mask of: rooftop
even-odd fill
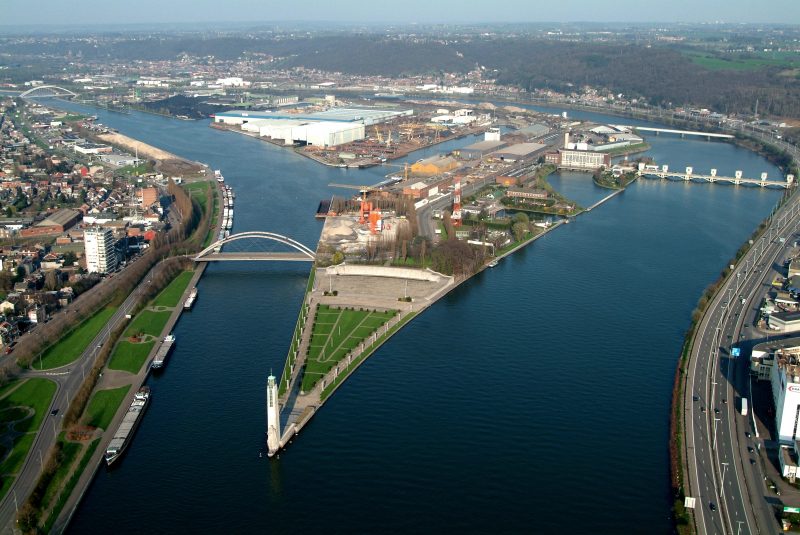
[[[508,154],[516,156],[527,156],[545,148],[546,145],[538,143],[519,143],[499,150],[494,153],[499,155],[504,154]]]

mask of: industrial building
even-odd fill
[[[419,161],[412,164],[410,169],[412,174],[426,176],[430,176],[440,174],[458,168],[460,164],[454,158],[437,155]]]
[[[462,159],[471,160],[480,159],[488,154],[501,148],[506,145],[503,141],[497,140],[486,140],[477,142],[462,148],[459,152]]]
[[[60,234],[75,225],[81,219],[81,213],[75,210],[67,209],[60,209],[45,218],[34,226],[20,230],[20,236],[25,237],[30,237]]]
[[[587,170],[593,170],[609,166],[610,164],[610,155],[606,153],[583,150],[569,150],[563,149],[556,152],[546,154],[545,158],[548,163],[554,163],[560,168]]]
[[[800,330],[800,312],[794,311],[789,312],[777,312],[770,315],[768,321],[769,328],[781,332],[792,332]]]
[[[510,162],[514,162],[535,157],[546,148],[546,145],[538,143],[519,143],[503,148],[492,153],[488,156],[490,157]]]
[[[524,128],[519,129],[516,133],[524,135],[530,138],[536,138],[541,137],[549,133],[550,129],[547,125],[537,123],[528,126]]]
[[[274,140],[281,140],[288,145],[298,143],[321,147],[330,147],[344,144],[366,138],[366,126],[377,124],[391,120],[397,117],[413,115],[413,110],[385,110],[369,108],[332,108],[321,112],[305,114],[283,114],[271,112],[224,112],[215,115],[214,122],[229,125],[238,125],[245,131],[256,133],[261,137],[268,137]]]
[[[89,273],[95,272],[103,274],[111,272],[115,270],[117,266],[117,258],[114,246],[115,242],[112,230],[108,228],[98,227],[87,227],[84,232],[84,238],[86,261],[86,268]]]

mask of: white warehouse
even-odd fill
[[[302,143],[322,147],[332,147],[366,138],[366,126],[388,121],[396,117],[413,115],[413,110],[384,110],[368,108],[332,108],[325,111],[307,114],[283,114],[271,112],[224,112],[215,115],[214,122],[230,125],[239,125],[243,131],[256,133],[261,137],[268,137],[274,140],[281,140],[286,144]]]

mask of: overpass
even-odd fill
[[[314,262],[316,258],[315,252],[301,243],[289,237],[275,233],[263,231],[248,231],[231,235],[210,245],[199,253],[192,259],[196,262],[229,261],[295,261]],[[257,250],[259,246],[271,242],[285,245],[295,250],[288,252],[277,252],[261,250]],[[229,251],[222,252],[222,246],[234,243],[243,246],[245,250]]]

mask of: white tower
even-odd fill
[[[278,398],[278,388],[274,375],[268,376],[267,401],[267,436],[268,456],[273,456],[278,450],[280,446],[280,439],[281,435],[280,428],[280,416]]]
[[[87,227],[84,232],[84,241],[87,270],[90,274],[94,272],[103,274],[111,272],[115,270],[117,266],[117,259],[114,247],[115,240],[111,229],[99,227]]]

